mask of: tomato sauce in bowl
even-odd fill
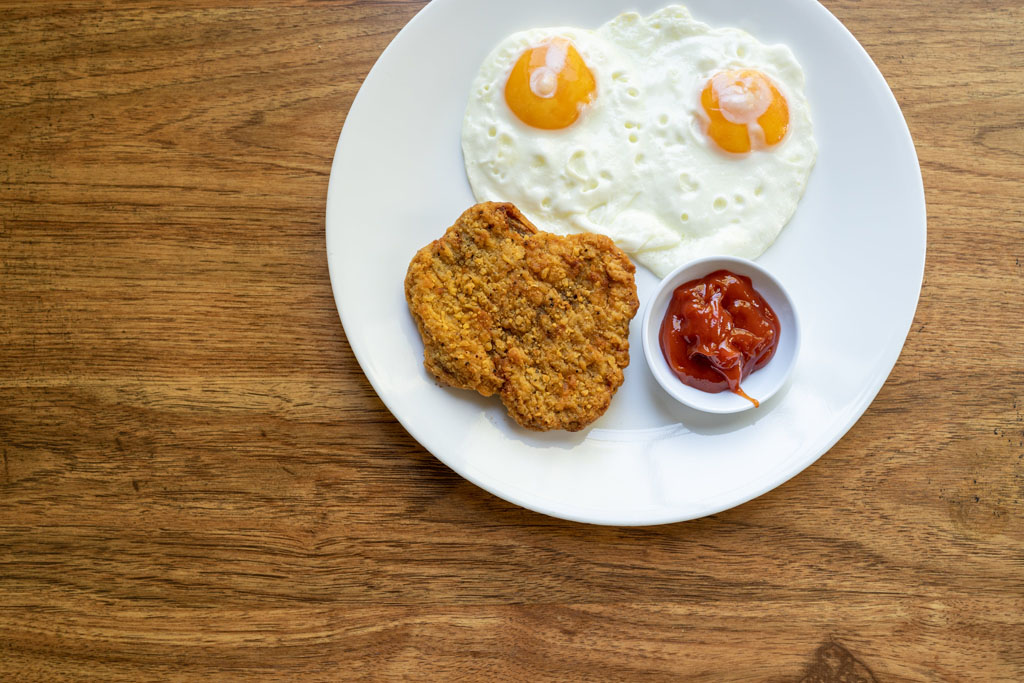
[[[797,364],[801,342],[800,323],[793,299],[779,280],[762,265],[742,258],[727,256],[713,256],[697,259],[681,266],[658,283],[654,290],[645,295],[647,300],[641,331],[643,351],[651,375],[668,395],[685,406],[708,413],[732,414],[760,407],[786,386]]]
[[[675,288],[661,325],[659,337],[660,347],[671,370],[684,384],[711,393],[729,390],[751,401],[757,407],[759,402],[745,393],[739,385],[747,376],[765,366],[775,354],[781,330],[778,318],[769,304],[753,286],[750,278],[721,268],[701,278],[689,281]]]

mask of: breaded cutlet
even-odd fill
[[[629,323],[639,309],[632,262],[608,237],[591,234],[559,236],[537,230],[511,203],[484,203],[471,207],[438,239],[421,249],[411,261],[405,282],[406,300],[424,342],[424,367],[442,384],[477,391],[486,397],[498,393],[512,418],[527,429],[580,431],[603,414],[623,379],[623,370],[629,363]]]

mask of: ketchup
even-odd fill
[[[753,287],[750,278],[720,269],[703,278],[690,281],[675,289],[660,329],[660,343],[662,351],[671,369],[684,384],[711,393],[718,393],[727,389],[751,401],[757,407],[760,403],[743,392],[739,384],[750,374],[766,365],[775,353],[781,328],[774,311]]]

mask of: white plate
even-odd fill
[[[698,518],[741,504],[781,484],[814,462],[854,424],[878,392],[898,357],[916,309],[924,269],[926,220],[922,181],[914,147],[898,105],[877,69],[853,36],[814,0],[705,0],[686,3],[695,18],[715,26],[739,26],[766,43],[788,44],[804,67],[820,155],[794,219],[759,262],[785,282],[804,325],[801,354],[790,385],[758,409],[734,415],[707,415],[685,408],[664,394],[649,372],[641,350],[639,318],[632,324],[632,363],[610,409],[592,428],[579,434],[526,432],[509,421],[499,400],[436,386],[422,367],[422,345],[404,300],[403,279],[414,252],[438,236],[474,201],[461,163],[460,130],[470,85],[483,58],[502,37],[524,28],[563,25],[595,28],[628,8],[647,14],[668,3],[658,0],[606,0],[490,2],[479,0],[434,0],[402,30],[373,67],[349,112],[336,151],[327,200],[327,251],[333,290],[348,341],[375,390],[394,415],[423,446],[462,476],[508,501],[556,517],[599,524],[646,525]],[[637,279],[642,311],[657,278],[639,267]]]

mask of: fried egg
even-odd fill
[[[769,247],[795,211],[817,156],[801,68],[787,46],[766,46],[738,28],[714,29],[693,19],[685,8],[671,5],[646,18],[625,12],[595,31],[565,26],[519,32],[503,40],[485,60],[473,85],[463,124],[462,145],[468,179],[478,201],[511,201],[542,228],[561,234],[586,231],[604,234],[659,277],[691,259],[718,253],[755,259]]]
[[[600,222],[597,212],[622,214],[632,198],[625,192],[635,172],[635,158],[624,152],[632,147],[639,151],[637,128],[643,116],[642,98],[633,83],[639,79],[631,62],[613,45],[591,31],[562,27],[524,31],[504,39],[485,61],[474,85],[463,126],[462,144],[467,171],[475,196],[481,201],[511,201],[546,230],[562,234],[587,231],[607,234],[621,246],[627,243],[633,250],[646,245],[635,238],[640,233]],[[668,247],[674,235],[665,234],[665,241],[654,246]]]

